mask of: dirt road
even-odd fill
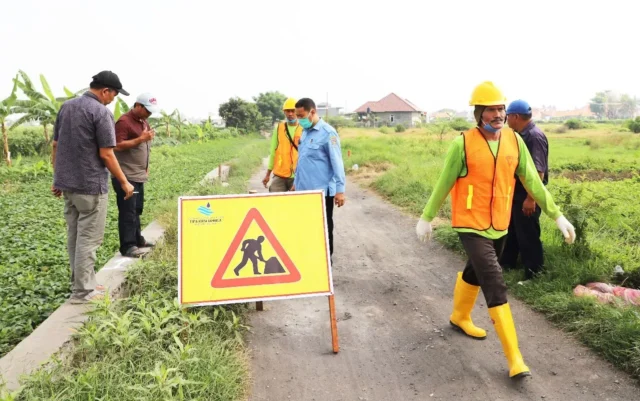
[[[402,213],[372,193],[348,182],[346,206],[335,211],[335,249],[333,272],[340,344],[340,353],[332,354],[327,297],[265,302],[265,311],[251,313],[252,333],[249,337],[253,380],[251,400],[255,401],[422,400],[624,400],[628,401],[640,398],[640,390],[629,376],[619,372],[517,301],[511,299],[522,352],[534,376],[518,381],[508,379],[507,365],[481,295],[473,314],[476,324],[487,330],[488,338],[484,341],[472,340],[452,330],[448,324],[456,272],[463,267],[463,260],[434,242],[426,245],[419,242],[414,235],[415,219]],[[251,189],[261,189],[262,170],[251,182]]]

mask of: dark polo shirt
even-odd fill
[[[62,105],[57,117],[54,129],[54,139],[57,143],[56,159],[54,169],[54,187],[65,192],[94,195],[108,193],[108,171],[99,155],[99,148],[113,148],[116,144],[114,119],[112,113],[98,99],[94,94],[88,91],[81,96],[67,101]]]
[[[139,183],[143,183],[148,180],[147,171],[149,165],[150,143],[147,141],[135,147],[120,151],[116,151],[115,153],[122,170],[129,181]],[[148,123],[144,120],[137,119],[131,110],[120,117],[115,125],[116,139],[117,143],[138,138],[145,129],[150,129]]]
[[[546,137],[540,128],[537,127],[533,121],[532,121],[519,133],[522,138],[530,153],[537,171],[544,173],[543,184],[548,185],[548,142]],[[514,196],[514,200],[519,200],[523,201],[527,198],[527,194],[526,190],[518,178],[516,176],[516,186]]]

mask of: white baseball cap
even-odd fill
[[[136,102],[140,104],[146,108],[150,113],[155,114],[160,112],[160,109],[157,103],[156,97],[150,93],[142,93],[137,97]]]

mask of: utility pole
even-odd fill
[[[329,114],[329,102],[328,91],[326,94],[326,106],[325,117],[325,121],[328,118]]]

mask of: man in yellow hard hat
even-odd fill
[[[463,272],[458,272],[453,297],[453,311],[450,317],[450,323],[454,328],[475,339],[486,339],[486,332],[472,323],[471,312],[481,287],[487,304],[488,311],[501,342],[508,364],[510,377],[530,376],[529,368],[525,364],[519,348],[515,327],[507,297],[507,289],[498,260],[505,245],[507,230],[509,226],[516,175],[547,216],[555,220],[566,241],[571,244],[575,239],[575,229],[562,214],[540,179],[527,147],[521,137],[505,125],[506,119],[505,98],[500,90],[488,81],[477,86],[472,93],[470,105],[475,107],[474,112],[477,126],[463,133],[452,141],[445,160],[444,168],[416,227],[416,233],[421,242],[430,239],[432,231],[431,223],[447,196],[451,192],[451,220],[453,229],[457,232],[468,258]]]
[[[269,188],[269,192],[285,192],[290,191],[293,185],[298,156],[298,146],[302,132],[302,127],[298,124],[295,109],[296,100],[292,98],[288,98],[283,105],[283,111],[287,120],[279,122],[272,135],[271,150],[268,165],[268,170],[262,182],[266,189],[273,172],[273,179]]]

